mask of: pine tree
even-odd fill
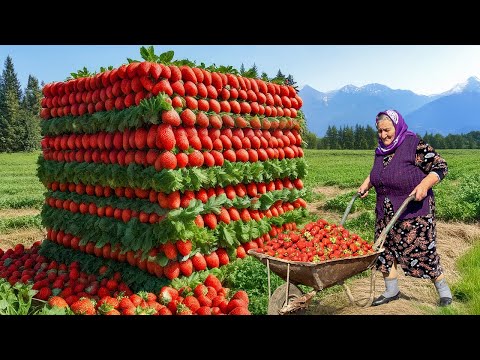
[[[258,69],[255,63],[249,70],[244,73],[244,76],[251,78],[257,78],[258,76]]]
[[[11,128],[10,124],[4,116],[0,113],[0,152],[10,152],[11,150],[11,137],[13,132]]]
[[[240,69],[240,75],[244,76],[242,75],[244,75],[246,71],[243,63],[242,62]]]
[[[23,99],[22,106],[25,110],[37,115],[40,113],[41,107],[40,103],[42,96],[42,91],[39,86],[39,82],[37,78],[31,75],[29,75],[27,87],[25,91],[25,95]]]
[[[7,89],[3,95],[4,99],[3,108],[0,114],[4,120],[2,122],[1,137],[5,143],[0,146],[4,151],[13,152],[21,151],[22,149],[24,134],[24,128],[20,120],[20,106],[15,92],[11,89]]]
[[[29,75],[27,86],[23,100],[21,116],[24,129],[24,137],[22,140],[24,151],[31,151],[40,148],[41,134],[40,125],[41,119],[39,116],[41,108],[41,102],[42,92],[37,78],[31,75]]]
[[[5,67],[0,78],[0,113],[5,115],[6,107],[6,91],[12,91],[14,96],[19,103],[22,99],[22,92],[20,83],[14,70],[13,59],[8,55],[5,61]]]
[[[298,87],[296,82],[291,74],[289,74],[286,79],[285,82],[286,85],[289,85],[293,87],[298,94],[299,92]]]
[[[4,151],[12,152],[24,150],[25,127],[21,116],[23,115],[20,110],[20,103],[22,100],[22,92],[19,81],[15,72],[12,59],[9,55],[5,62],[5,67],[2,73],[0,84],[0,115],[2,118],[0,122],[0,136],[2,143],[0,144],[0,148]]]

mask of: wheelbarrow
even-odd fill
[[[309,262],[291,261],[274,257],[258,252],[253,248],[247,252],[267,266],[267,271],[269,298],[268,315],[281,315],[295,312],[301,309],[305,309],[317,292],[335,285],[343,286],[351,303],[360,307],[370,306],[373,299],[373,272],[372,277],[370,298],[363,305],[354,299],[348,286],[345,282],[348,278],[363,272],[373,267],[379,255],[384,251],[383,244],[389,232],[410,201],[414,200],[414,195],[410,195],[402,204],[374,243],[373,247],[374,253],[347,258],[331,259],[317,263]],[[270,272],[271,271],[286,281],[271,294]],[[350,210],[355,200],[360,194],[356,192],[348,205],[340,224],[343,225]],[[298,285],[304,285],[314,289],[305,295]]]

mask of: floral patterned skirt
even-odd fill
[[[421,216],[397,221],[388,234],[383,245],[385,251],[377,258],[376,268],[383,273],[389,273],[394,261],[401,267],[405,275],[418,278],[435,279],[443,273],[439,256],[436,250],[436,232],[435,209],[435,202],[431,198],[430,205],[430,214],[426,216]],[[377,220],[375,228],[375,238],[379,237],[382,231],[387,225],[394,215],[393,206],[387,197],[384,203],[384,209],[385,217]]]

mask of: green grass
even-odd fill
[[[452,314],[475,315],[480,314],[480,285],[480,243],[476,243],[470,251],[458,260],[456,266],[460,274],[460,280],[453,284],[451,288],[455,300],[453,305],[445,308],[439,309],[438,313],[443,314]]]
[[[44,186],[38,179],[36,174],[39,152],[31,153],[14,153],[12,154],[0,153],[0,209],[9,209],[32,208],[40,209],[44,199],[43,194],[45,190]]]
[[[21,229],[34,228],[42,229],[43,227],[41,222],[41,218],[40,214],[36,215],[28,215],[10,218],[0,218],[0,234],[5,233],[12,231]]]
[[[356,190],[368,174],[373,163],[373,150],[314,150],[306,149],[305,153],[309,172],[304,181],[308,193],[307,202],[326,198],[321,194],[315,195],[312,190],[319,186],[336,186],[348,192],[325,202],[324,210],[342,215]],[[437,201],[437,219],[450,221],[475,222],[480,219],[480,150],[438,150],[449,166],[449,173],[445,179],[434,188]],[[0,209],[40,208],[43,202],[45,189],[36,176],[38,152],[30,153],[0,154]],[[480,314],[480,265],[480,248],[477,244],[472,251],[459,261],[458,268],[462,275],[460,282],[451,285],[456,299],[454,306],[439,310],[440,313]],[[266,267],[257,259],[249,258],[235,264],[225,279],[226,285],[232,289],[242,289],[248,291],[251,301],[250,309],[253,314],[266,314],[268,305],[268,288]],[[369,241],[373,241],[375,195],[373,190],[366,199],[357,199],[349,214],[356,214],[348,218],[343,226]],[[0,219],[0,234],[20,228],[37,227],[41,226],[39,216],[28,215],[14,218]],[[272,272],[271,292],[284,282]],[[322,291],[320,296],[332,291],[344,291],[340,286],[334,286]],[[312,214],[302,224],[315,220],[316,216]],[[357,276],[367,276],[365,272]]]

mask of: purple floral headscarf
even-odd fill
[[[404,140],[406,136],[416,136],[413,132],[408,130],[408,127],[404,120],[402,116],[398,111],[394,110],[386,110],[377,114],[376,120],[382,114],[386,115],[392,120],[395,130],[395,138],[389,146],[385,146],[380,138],[378,140],[378,146],[375,151],[377,155],[387,155],[392,153],[401,145]]]

